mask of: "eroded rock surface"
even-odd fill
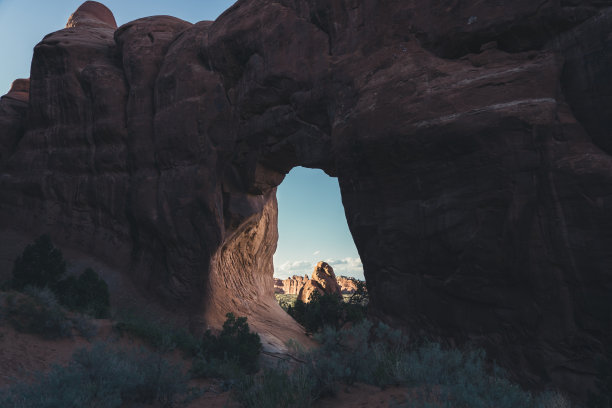
[[[536,3],[524,0],[506,3],[467,1],[240,0],[216,21],[191,24],[171,17],[148,17],[115,28],[113,15],[97,2],[86,2],[64,29],[46,36],[34,49],[29,93],[24,86],[0,99],[0,226],[34,234],[50,232],[54,240],[113,263],[145,292],[171,309],[190,315],[194,325],[219,324],[227,311],[247,315],[257,328],[287,337],[300,331],[273,301],[272,258],[277,240],[275,188],[294,165],[320,168],[338,178],[349,226],[364,265],[373,314],[411,331],[458,344],[466,342],[482,346],[527,385],[554,384],[582,399],[596,391],[596,373],[612,336],[612,235],[612,162],[611,121],[612,11],[606,2],[585,1]]]

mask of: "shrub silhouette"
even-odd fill
[[[233,313],[228,313],[221,332],[217,337],[213,336],[209,330],[205,333],[203,341],[203,349],[204,353],[220,359],[226,359],[235,360],[249,372],[253,372],[257,370],[257,361],[262,348],[260,338],[257,333],[250,332],[246,317],[240,317],[236,318]]]
[[[97,273],[88,267],[78,278],[71,276],[57,283],[57,291],[60,303],[72,310],[79,311],[88,314],[97,318],[105,318],[109,316],[110,312],[110,297],[108,287],[105,281],[100,278]]]
[[[22,254],[15,261],[12,273],[12,285],[14,289],[21,291],[27,286],[32,286],[40,288],[47,287],[54,289],[59,281],[66,271],[66,264],[61,251],[53,246],[50,236],[46,234],[39,237],[34,243],[27,246]]]
[[[411,344],[401,332],[382,324],[375,328],[371,322],[365,320],[348,328],[337,330],[328,326],[314,336],[320,344],[319,348],[307,351],[303,350],[294,343],[288,344],[303,363],[297,367],[281,366],[275,370],[266,370],[260,375],[241,379],[234,390],[234,396],[245,408],[278,407],[304,407],[318,406],[317,400],[327,395],[333,395],[342,384],[352,384],[356,381],[379,386],[400,385],[406,388],[406,402],[394,402],[391,406],[410,408],[421,407],[494,408],[570,408],[570,404],[558,391],[535,394],[523,390],[507,378],[507,374],[494,365],[489,369],[483,350],[469,350],[447,349],[436,343],[425,342],[421,345]]]
[[[132,312],[128,312],[118,318],[115,327],[120,333],[127,333],[139,337],[160,351],[169,351],[177,348],[183,351],[188,356],[195,356],[191,372],[193,377],[202,378],[211,377],[234,378],[247,373],[256,372],[258,368],[258,360],[262,347],[259,335],[250,331],[246,317],[240,317],[236,318],[234,314],[228,313],[221,332],[216,336],[209,330],[200,338],[195,337],[184,330],[159,322],[149,320],[146,316]]]
[[[43,234],[34,243],[27,246],[22,254],[15,260],[11,285],[15,290],[22,291],[28,286],[41,289],[47,287],[56,295],[60,304],[73,311],[79,311],[93,316],[97,318],[104,318],[109,316],[110,310],[109,292],[107,284],[91,268],[87,268],[78,278],[72,276],[62,279],[66,272],[66,263],[60,250],[54,246],[49,235]]]
[[[18,331],[39,335],[49,339],[53,339],[71,336],[72,323],[68,318],[63,310],[59,305],[53,292],[47,288],[41,289],[30,286],[25,289],[25,294],[18,294],[12,293],[7,297],[5,313],[10,324]]]
[[[116,322],[114,325],[115,329],[121,334],[126,333],[140,338],[159,351],[168,351],[176,349],[180,350],[187,356],[192,357],[198,354],[201,347],[200,340],[184,329],[172,325],[161,321],[151,320],[150,315],[132,310],[128,311],[123,310],[115,316]]]
[[[82,349],[75,352],[71,362],[65,366],[54,365],[48,373],[38,373],[33,382],[27,382],[4,388],[0,394],[0,406],[18,408],[23,407],[42,408],[65,407],[115,407],[151,405],[167,408],[183,406],[189,396],[188,379],[182,372],[181,367],[168,362],[160,354],[136,349],[117,349],[102,343],[96,343],[90,350]]]
[[[262,345],[258,334],[250,331],[246,317],[240,317],[236,318],[233,313],[228,313],[221,332],[218,336],[213,335],[210,331],[206,332],[202,340],[202,346],[200,360],[198,363],[198,368],[194,374],[196,376],[206,376],[207,371],[206,367],[213,369],[216,366],[221,368],[211,371],[218,371],[227,369],[232,366],[237,366],[248,373],[256,372],[258,368],[258,361],[259,355],[262,349]]]

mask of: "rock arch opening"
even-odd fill
[[[311,276],[314,268],[319,261],[324,261],[332,266],[337,277],[343,276],[364,280],[363,267],[347,223],[337,178],[329,176],[320,170],[301,167],[295,167],[277,188],[278,214],[278,243],[274,258],[274,272],[275,282],[297,276]],[[291,294],[300,288],[295,287],[282,289],[287,294]],[[278,293],[282,290],[275,288]]]

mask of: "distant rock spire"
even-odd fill
[[[341,294],[341,289],[336,279],[336,277],[332,267],[325,262],[321,261],[316,266],[313,272],[311,279],[305,283],[298,293],[298,299],[307,304],[310,300],[310,296],[314,291],[318,291],[321,295],[328,294],[334,294],[340,296]]]

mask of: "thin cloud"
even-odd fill
[[[288,261],[275,268],[275,276],[280,277],[288,277],[294,275],[310,275],[312,272],[316,264],[311,261],[301,260],[296,261]]]
[[[320,250],[318,250],[314,252],[313,255],[318,255],[320,252]]]
[[[363,265],[359,257],[355,258],[349,257],[338,259],[327,259],[326,262],[331,265],[334,269],[335,274],[338,276],[342,275],[349,276],[353,276],[358,278],[363,279]]]
[[[362,263],[359,257],[355,258],[349,257],[344,258],[332,259],[327,259],[324,261],[331,265],[334,271],[337,276],[351,276],[363,279],[364,276]],[[296,275],[304,276],[305,275],[311,276],[311,275],[318,261],[297,260],[299,261],[287,261],[280,265],[275,267],[275,277],[284,278]]]

